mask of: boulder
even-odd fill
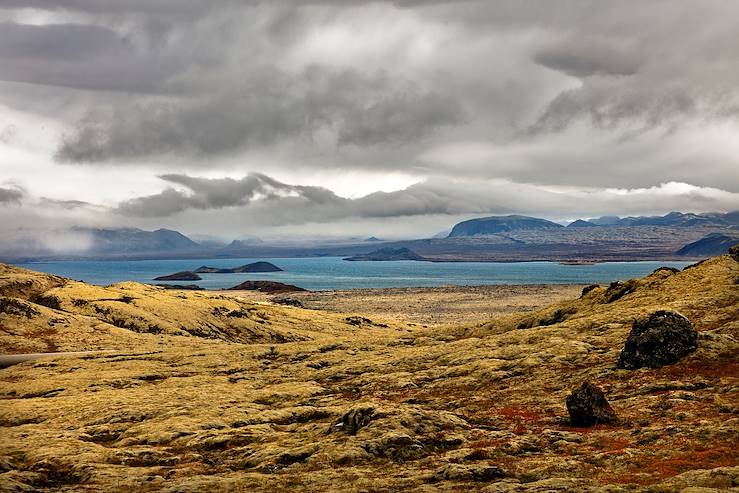
[[[739,262],[739,245],[734,245],[736,246],[732,246],[729,250],[729,255],[735,260]]]
[[[569,413],[572,426],[583,427],[587,427],[599,424],[609,424],[616,423],[618,419],[614,411],[609,404],[600,388],[588,381],[584,383],[567,397],[566,404]]]
[[[427,456],[430,452],[421,441],[407,434],[391,432],[386,434],[379,438],[365,442],[361,445],[365,452],[372,456],[390,459],[397,462],[415,460]]]
[[[620,354],[617,366],[623,369],[636,369],[644,367],[656,368],[675,363],[697,349],[697,332],[690,321],[681,314],[670,311],[661,310],[653,313],[644,319],[636,320]]]
[[[469,465],[450,463],[438,470],[434,475],[429,478],[430,482],[449,481],[464,481],[487,482],[497,480],[504,478],[507,474],[505,470],[497,466],[491,465]]]
[[[372,419],[375,412],[374,408],[370,407],[357,407],[359,408],[354,408],[345,413],[341,418],[330,427],[329,433],[333,432],[340,431],[350,435],[356,435],[360,429],[368,425]]]
[[[582,298],[592,291],[601,287],[597,284],[593,284],[583,288],[581,294],[580,298]]]

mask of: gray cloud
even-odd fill
[[[0,188],[0,205],[20,204],[25,195],[25,191],[19,187],[5,188]]]
[[[66,170],[98,176],[120,176],[121,169],[145,185],[149,195],[136,198],[137,185],[129,182],[115,198],[82,196],[81,201],[115,203],[115,221],[166,221],[212,214],[244,214],[254,223],[294,224],[361,218],[423,217],[506,211],[574,211],[568,200],[591,200],[594,209],[643,207],[634,213],[655,211],[662,184],[683,183],[695,188],[667,187],[673,208],[725,208],[739,187],[735,136],[739,128],[739,67],[734,44],[739,25],[739,3],[705,0],[697,9],[693,0],[552,2],[548,0],[450,1],[226,0],[212,3],[192,0],[134,0],[126,2],[83,0],[6,0],[0,7],[6,21],[0,28],[0,110],[2,129],[14,125],[12,133],[0,133],[0,143],[30,161],[29,150],[43,149],[47,171],[63,180]],[[357,192],[296,185],[313,172],[334,177],[401,174],[421,182],[405,190],[350,199]],[[191,176],[225,176],[260,171],[241,179],[205,180]],[[150,177],[162,175],[169,188],[157,193]],[[69,214],[92,209],[68,203]],[[267,178],[277,175],[294,186]]]
[[[123,34],[102,26],[78,24],[58,24],[39,26],[5,22],[0,25],[0,61],[3,66],[0,78],[6,81],[24,82],[94,90],[152,92],[161,91],[168,75],[172,73],[178,61],[151,44],[143,46]]]
[[[507,182],[480,183],[471,181],[428,180],[394,192],[378,192],[354,199],[343,198],[326,188],[286,184],[262,174],[251,174],[241,179],[211,179],[172,174],[160,177],[166,181],[186,187],[187,191],[168,189],[158,194],[132,199],[119,205],[116,212],[131,217],[165,217],[178,215],[185,219],[190,211],[219,210],[219,217],[237,215],[236,223],[263,224],[274,226],[309,223],[328,223],[352,218],[373,219],[438,215],[443,216],[521,212],[551,217],[551,213],[586,216],[618,212],[654,212],[674,210],[723,211],[739,209],[739,195],[712,188],[703,188],[677,183],[667,183],[649,188],[620,190],[553,190],[533,185]]]
[[[196,156],[227,154],[247,146],[264,146],[286,139],[309,141],[314,133],[322,129],[335,133],[338,144],[369,146],[401,143],[420,138],[445,125],[456,123],[460,117],[460,109],[453,98],[440,96],[416,87],[395,83],[384,76],[366,77],[352,71],[335,72],[311,67],[299,77],[290,79],[283,73],[270,71],[239,90],[187,103],[155,103],[120,107],[109,113],[90,114],[71,135],[66,137],[57,154],[58,160],[70,162],[96,162],[117,159],[133,159],[151,156],[188,154]]]
[[[158,194],[136,198],[123,202],[117,208],[117,212],[127,216],[148,217],[156,217],[169,216],[190,209],[200,209],[204,210],[247,205],[255,198],[269,200],[291,194],[298,195],[312,202],[320,203],[327,197],[331,200],[338,198],[328,190],[315,187],[295,186],[284,184],[265,175],[255,173],[238,180],[230,178],[210,179],[191,177],[186,175],[170,174],[159,176],[163,180],[186,187],[191,192],[185,192],[169,188]]]
[[[42,207],[50,207],[59,208],[67,210],[71,210],[83,208],[93,208],[100,207],[85,201],[73,200],[63,200],[53,199],[45,197],[41,197],[39,200],[39,205]]]

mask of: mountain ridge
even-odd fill
[[[543,219],[530,216],[516,215],[508,215],[504,216],[492,216],[467,220],[456,224],[449,234],[449,238],[486,235],[522,230],[533,230],[563,228],[562,225]]]

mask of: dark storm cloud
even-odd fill
[[[0,205],[20,204],[25,195],[25,191],[17,187],[9,188],[4,188],[0,187]]]
[[[238,180],[230,178],[212,179],[199,178],[175,174],[161,175],[160,178],[168,182],[181,185],[187,188],[191,192],[184,192],[170,188],[158,194],[135,198],[124,202],[118,206],[117,211],[124,215],[142,217],[156,217],[169,216],[190,209],[219,209],[228,207],[248,205],[254,198],[270,199],[291,194],[300,195],[314,202],[322,202],[322,196],[328,195],[332,199],[336,197],[330,191],[313,187],[295,186],[288,185],[261,174],[255,173]]]
[[[235,1],[215,4],[163,1],[104,4],[88,1],[47,2],[36,0],[35,7],[54,10],[60,8],[106,16],[147,15],[167,27],[165,36],[178,41],[174,51],[151,41],[157,29],[141,22],[117,35],[110,27],[48,26],[11,29],[56,41],[62,51],[83,60],[107,52],[121,70],[96,70],[94,74],[71,65],[64,69],[45,63],[42,68],[22,57],[24,70],[10,66],[13,79],[87,87],[152,91],[176,96],[160,101],[141,98],[96,107],[106,111],[90,114],[67,133],[57,155],[64,162],[139,161],[163,155],[186,157],[228,154],[255,147],[293,145],[297,156],[312,148],[312,134],[318,130],[333,133],[337,146],[350,145],[370,148],[388,143],[404,147],[424,145],[433,132],[441,142],[458,134],[506,136],[522,126],[531,135],[563,130],[583,119],[598,128],[676,126],[684,122],[735,119],[739,105],[739,68],[729,40],[736,31],[739,8],[725,2],[707,1],[700,13],[712,22],[694,23],[694,5],[689,2],[569,2],[564,5],[541,1],[461,2],[265,2]],[[440,45],[430,66],[389,66],[381,72],[358,65],[340,68],[315,64],[309,68],[286,69],[280,58],[297,49],[325,26],[371,19],[381,5],[400,7],[403,15],[450,29],[451,41]],[[502,85],[492,75],[502,70],[480,58],[459,58],[473,47],[484,46],[479,56],[506,54],[506,43],[513,43],[530,62],[499,76],[511,80]],[[544,81],[521,92],[517,88],[543,77],[547,69],[574,80],[567,88],[544,99]],[[192,26],[179,20],[180,14],[199,10],[202,17],[192,38],[181,34]],[[360,167],[368,160],[357,154],[343,165]],[[399,152],[395,166],[413,166],[405,152]],[[46,43],[34,43],[28,49],[43,55]],[[196,60],[184,60],[173,53],[196,52]],[[498,33],[505,38],[494,42],[490,38]],[[528,123],[520,120],[527,113],[532,118]],[[414,32],[404,34],[412,41]]]
[[[161,85],[172,70],[173,58],[164,59],[154,48],[144,52],[123,35],[105,27],[79,24],[61,24],[38,26],[5,22],[0,25],[0,62],[3,66],[0,76],[1,80],[105,91],[130,91],[145,92],[162,90]]]
[[[572,209],[551,187],[571,187],[596,191],[587,196],[595,209],[619,203],[609,188],[640,189],[656,202],[664,191],[655,184],[678,182],[702,187],[672,194],[679,208],[727,205],[726,198],[712,189],[739,191],[739,159],[731,142],[739,121],[739,61],[735,47],[739,23],[739,2],[704,0],[698,8],[693,0],[611,0],[383,1],[134,0],[120,3],[88,0],[8,0],[1,3],[12,20],[0,28],[0,80],[0,102],[14,110],[59,120],[57,160],[62,163],[107,164],[112,167],[138,166],[142,177],[177,171],[164,176],[171,189],[121,203],[117,211],[130,217],[166,217],[242,208],[285,223],[352,217],[384,217],[553,208]],[[404,173],[425,182],[401,191],[347,200],[324,188],[289,185],[272,180],[265,175],[290,176],[299,172]],[[225,175],[236,170],[265,172],[242,179],[203,180],[183,173]],[[29,7],[60,23],[31,25]]]
[[[271,71],[251,81],[239,90],[207,97],[202,100],[184,103],[154,103],[143,105],[128,105],[107,114],[92,114],[80,123],[75,132],[66,137],[58,152],[58,160],[70,162],[97,162],[118,159],[133,159],[166,154],[204,156],[230,153],[247,146],[265,146],[282,140],[310,139],[312,134],[323,127],[336,132],[339,144],[370,146],[377,144],[402,143],[425,136],[440,127],[460,121],[460,109],[455,100],[406,85],[396,84],[385,77],[365,77],[353,71],[336,72],[314,68],[307,69],[300,77],[290,78],[278,71]]]

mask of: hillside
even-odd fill
[[[591,222],[579,219],[578,219],[567,225],[568,228],[574,228],[593,227],[597,227],[598,225]]]
[[[110,229],[82,228],[74,228],[73,231],[90,235],[92,243],[90,253],[93,254],[155,253],[160,252],[183,251],[195,250],[201,248],[198,244],[179,232],[165,229],[159,229],[155,231],[146,231],[134,228]]]
[[[516,215],[510,215],[506,216],[494,216],[469,220],[456,224],[452,229],[449,235],[450,238],[458,237],[484,235],[503,233],[512,231],[527,230],[537,230],[562,228],[562,225],[542,219],[532,217]]]
[[[716,233],[712,233],[694,242],[689,243],[682,247],[677,251],[677,255],[697,257],[700,256],[708,257],[726,254],[732,246],[739,244],[739,235],[732,236]]]
[[[588,288],[581,297],[525,313],[504,314],[487,322],[428,328],[351,314],[331,313],[245,300],[216,293],[166,290],[127,282],[104,288],[6,266],[0,266],[0,342],[4,352],[110,350],[81,356],[38,359],[0,370],[1,491],[435,491],[546,492],[681,491],[719,491],[739,485],[739,460],[736,455],[739,419],[739,262],[728,255],[708,260],[679,272],[663,268],[642,279]],[[698,348],[677,362],[660,368],[616,369],[616,363],[634,321],[658,310],[674,310],[687,317],[698,331]],[[601,388],[620,421],[587,428],[571,426],[565,401],[571,390],[588,379]]]

